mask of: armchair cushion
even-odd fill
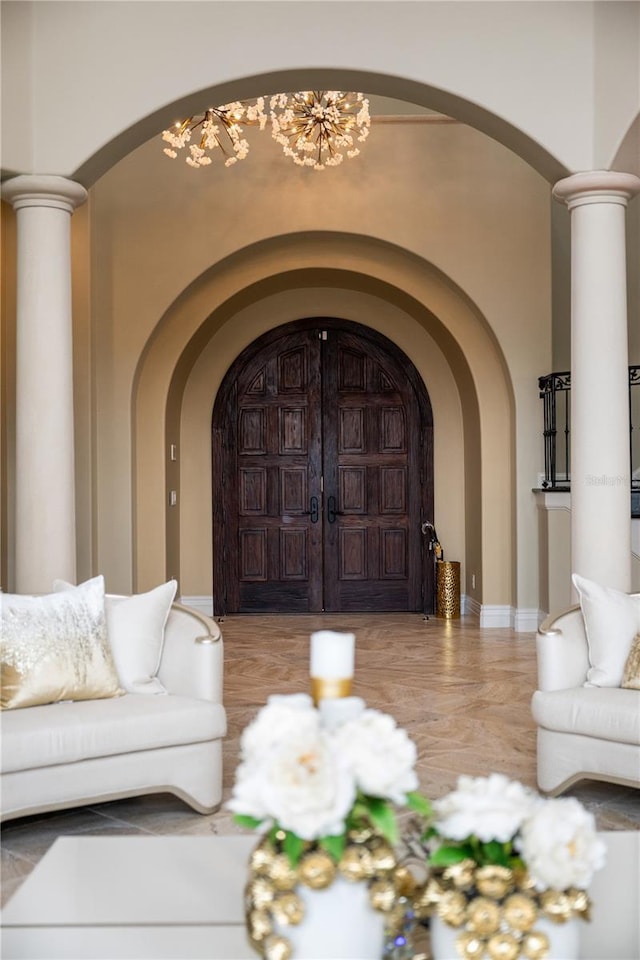
[[[203,742],[223,737],[226,730],[226,718],[223,706],[206,701],[174,696],[154,698],[126,695],[114,700],[97,700],[90,703],[61,703],[17,712],[10,726],[3,727],[2,754],[2,773],[81,762],[88,759],[147,751],[176,745]]]
[[[621,687],[626,662],[630,652],[634,637],[640,630],[640,599],[610,588],[604,587],[574,573],[572,578],[579,595],[587,639],[590,665],[585,686]]]
[[[572,689],[552,691],[535,691],[532,700],[532,715],[538,725],[547,729],[601,740],[640,745],[640,716],[637,693],[632,690],[620,690],[616,688],[600,688],[577,687]]]

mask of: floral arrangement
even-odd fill
[[[317,709],[309,695],[298,694],[287,696],[272,696],[241,735],[240,758],[232,797],[228,804],[238,824],[255,829],[268,830],[272,841],[284,834],[282,845],[293,867],[297,864],[307,844],[314,841],[337,862],[344,852],[349,831],[366,827],[375,830],[392,845],[399,839],[394,805],[409,807],[423,815],[430,813],[430,804],[417,792],[418,780],[415,770],[416,746],[390,715],[366,707],[358,698],[324,700]]]
[[[561,923],[576,915],[588,919],[590,903],[586,892],[594,873],[605,864],[605,845],[596,833],[594,817],[574,798],[547,799],[502,775],[494,774],[484,778],[459,777],[457,789],[433,803],[433,814],[424,838],[431,874],[417,905],[428,915],[434,912],[450,926],[458,929],[457,947],[460,957],[542,958],[549,954],[549,937],[538,927],[540,919]]]
[[[240,825],[262,831],[263,837],[252,853],[245,897],[248,937],[258,953],[269,960],[286,960],[293,955],[290,929],[300,924],[305,917],[307,891],[325,890],[337,879],[366,882],[368,903],[380,918],[381,930],[397,940],[405,924],[411,879],[393,851],[399,836],[395,806],[406,806],[426,817],[430,812],[430,803],[417,792],[416,746],[390,715],[366,708],[363,701],[354,697],[321,700],[317,709],[308,695],[272,696],[241,736],[241,758],[229,807]]]

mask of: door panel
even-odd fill
[[[300,322],[269,334],[239,357],[220,390],[213,421],[214,608],[215,612],[413,611],[430,609],[433,589],[431,563],[423,573],[422,519],[432,519],[431,419],[428,398],[416,374],[412,385],[408,361],[376,334],[344,321]]]
[[[225,467],[232,484],[237,483],[239,494],[238,514],[228,516],[226,523],[225,575],[228,610],[263,612],[282,610],[303,612],[321,606],[321,530],[310,516],[310,496],[319,493],[320,461],[320,435],[319,348],[317,340],[305,333],[286,337],[239,374],[235,392],[235,410],[229,410],[228,433],[232,432],[232,420],[238,422],[238,444],[234,452],[231,436],[226,448]]]
[[[336,509],[327,516],[324,557],[324,604],[326,611],[387,610],[419,610],[422,604],[422,549],[420,527],[421,473],[418,462],[420,424],[416,403],[399,364],[359,336],[337,330],[325,344],[327,361],[323,370],[323,464],[326,497],[335,497]]]

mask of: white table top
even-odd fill
[[[91,837],[72,836],[59,838],[3,909],[2,960],[56,960],[169,960],[256,960],[245,934],[243,896],[249,852],[255,844],[255,836],[217,837]],[[640,956],[640,833],[614,832],[602,834],[608,845],[607,867],[596,875],[590,891],[593,902],[593,922],[581,924],[583,960],[637,960]]]

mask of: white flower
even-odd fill
[[[318,732],[320,725],[319,715],[313,707],[312,698],[303,693],[289,696],[280,695],[270,697],[267,705],[262,708],[252,723],[245,728],[241,738],[241,760],[250,760],[256,756],[260,756],[273,747],[286,742],[296,730],[300,730]]]
[[[372,709],[364,711],[356,718],[345,723],[336,733],[336,742],[340,753],[346,757],[353,768],[358,788],[366,795],[388,799],[398,804],[405,804],[407,792],[418,789],[418,779],[414,769],[417,751],[415,745],[403,729],[397,727],[395,720],[391,716]]]
[[[461,776],[458,781],[457,789],[433,804],[436,817],[435,827],[442,837],[452,840],[464,840],[474,835],[484,842],[495,840],[503,843],[512,839],[531,810],[535,799],[533,794],[517,781],[512,781],[502,774],[492,774],[486,778],[474,778]]]
[[[252,760],[240,765],[232,798],[227,805],[231,810],[261,819],[270,818],[302,839],[310,840],[327,835],[342,834],[345,830],[345,819],[354,803],[356,792],[353,774],[331,738],[322,730],[299,724],[288,729],[286,736],[271,744],[262,755],[254,754]],[[306,717],[305,711],[300,711],[300,718]]]
[[[536,806],[522,826],[521,835],[516,844],[538,890],[553,889],[562,891],[570,887],[587,888],[595,871],[605,865],[606,849],[604,842],[597,837],[594,818],[574,797],[548,800]]]

